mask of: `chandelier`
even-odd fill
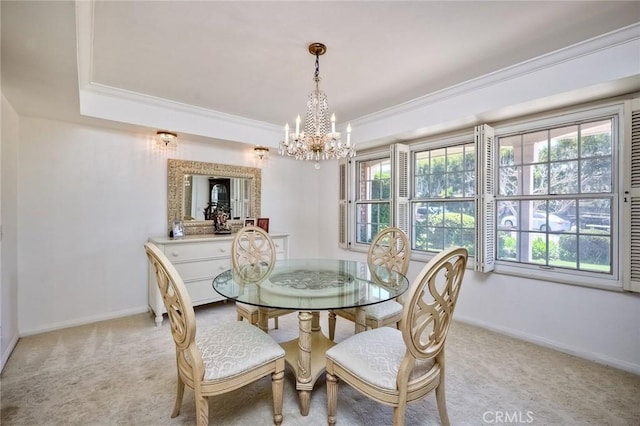
[[[300,132],[301,117],[297,115],[295,133],[291,132],[287,122],[285,129],[285,139],[281,142],[279,150],[281,155],[292,156],[299,160],[308,160],[316,162],[315,167],[320,168],[319,160],[334,159],[351,157],[355,156],[355,146],[351,142],[351,125],[347,126],[346,142],[342,141],[340,132],[335,132],[335,113],[329,119],[327,95],[319,88],[320,77],[319,72],[319,56],[324,54],[327,49],[323,43],[313,43],[308,46],[308,51],[316,57],[314,78],[315,84],[315,89],[308,97],[306,113],[303,131]]]

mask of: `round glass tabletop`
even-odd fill
[[[408,280],[404,275],[381,266],[375,266],[370,269],[367,263],[347,260],[319,259],[290,259],[279,260],[272,264],[263,263],[248,265],[226,271],[217,276],[213,281],[213,289],[224,297],[240,302],[263,307],[298,310],[316,310],[339,309],[370,305],[395,298],[405,292],[408,287]]]

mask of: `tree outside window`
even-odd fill
[[[358,179],[357,186],[358,195],[356,201],[356,243],[370,243],[379,232],[390,226],[391,196],[391,181],[390,158],[385,158],[358,162],[356,167]]]
[[[498,138],[499,156],[497,219],[497,259],[509,261],[598,272],[611,273],[613,244],[611,226],[613,214],[613,182],[612,178],[613,156],[612,136],[613,118],[602,119],[502,137]]]
[[[474,144],[470,143],[416,152],[414,156],[414,194],[412,202],[413,232],[412,250],[438,252],[453,245],[466,247],[471,255],[475,255],[475,206],[476,160]]]

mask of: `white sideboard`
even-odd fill
[[[194,306],[224,300],[224,298],[213,290],[212,281],[219,274],[231,268],[231,247],[234,235],[194,235],[176,239],[161,237],[152,238],[148,240],[159,247],[175,267],[183,280],[188,291]],[[156,325],[162,325],[163,315],[166,311],[157,286],[155,272],[149,264],[148,290],[149,306],[155,317]],[[278,233],[269,233],[276,247],[278,259],[289,257],[289,245],[288,234]]]

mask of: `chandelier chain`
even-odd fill
[[[314,81],[319,82],[320,79],[319,74],[319,54],[320,53],[316,52],[315,71],[314,77]]]

